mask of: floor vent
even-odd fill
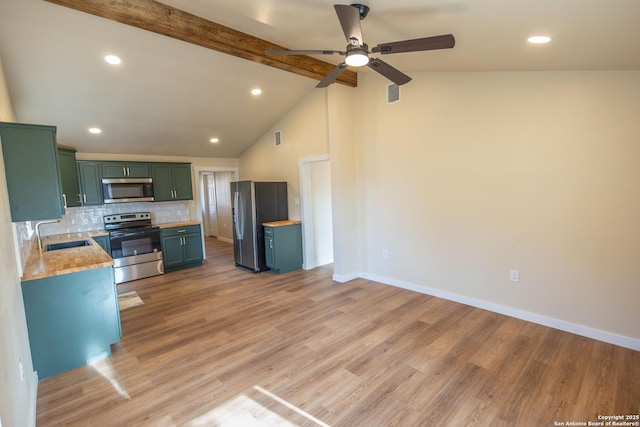
[[[387,104],[395,103],[400,101],[400,86],[394,83],[391,83],[387,85]]]
[[[274,146],[280,146],[282,142],[281,139],[281,131],[276,131],[274,134]]]

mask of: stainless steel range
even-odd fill
[[[152,226],[150,213],[145,211],[140,213],[114,214],[104,216],[105,229],[109,231],[111,250],[111,255],[115,262],[114,266],[115,278],[116,283],[121,283],[162,274],[164,273],[163,266],[160,233],[159,227]]]

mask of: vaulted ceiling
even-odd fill
[[[318,81],[308,70],[323,73],[344,59],[339,56],[289,57],[300,64],[266,65],[268,58],[236,56],[125,24],[135,13],[129,13],[119,22],[42,0],[0,0],[0,55],[17,121],[57,125],[60,142],[86,153],[147,154],[204,157],[236,157],[268,130],[276,121],[313,90]],[[636,23],[640,12],[639,0],[525,0],[521,1],[491,0],[430,1],[426,0],[361,0],[372,9],[362,24],[365,41],[371,46],[386,42],[450,33],[456,35],[455,49],[388,55],[384,60],[408,74],[432,71],[640,70],[640,26]],[[344,49],[346,43],[331,0],[163,0],[160,9],[175,8],[257,38],[248,38],[249,46],[263,42],[292,49]],[[157,27],[170,29],[179,21],[177,12],[152,19]],[[550,35],[552,42],[546,45],[528,45],[526,38],[538,34]],[[102,57],[114,53],[123,59],[119,66],[108,65]],[[123,7],[137,2],[112,0],[100,3]],[[87,133],[90,127],[100,127],[103,132],[97,136]],[[230,48],[241,47],[246,40],[240,36],[237,43],[228,43]],[[263,92],[257,97],[249,92],[258,86]],[[213,136],[221,140],[217,143],[208,142]],[[372,72],[365,67],[355,72]]]

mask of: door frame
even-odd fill
[[[300,201],[302,228],[303,266],[304,271],[317,267],[315,260],[315,237],[313,219],[312,197],[311,174],[311,164],[317,162],[330,161],[330,156],[327,154],[302,158],[298,159],[299,165],[300,189]]]
[[[232,172],[232,180],[238,180],[239,174],[239,168],[233,167],[193,166],[193,172],[194,176],[192,180],[195,184],[194,201],[195,202],[191,208],[191,218],[196,218],[201,224],[202,238],[203,252],[207,258],[204,243],[204,226],[205,222],[202,213],[205,201],[204,198],[204,191],[202,178],[204,173],[213,172]]]

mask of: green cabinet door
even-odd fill
[[[52,126],[30,125],[11,123],[0,123],[0,137],[4,162],[12,222],[18,222],[61,218],[64,212],[62,190],[56,141],[56,128]]]
[[[173,185],[174,189],[175,200],[193,200],[191,173],[191,165],[187,163],[188,164],[172,164]]]
[[[266,264],[274,273],[281,274],[296,270],[302,268],[302,250],[301,223],[279,226],[265,226],[265,248]]]
[[[265,243],[265,263],[267,267],[273,270],[276,269],[273,236],[273,227],[264,227]]]
[[[154,189],[154,201],[162,201],[193,200],[191,173],[191,164],[187,163],[153,163],[151,167]]]
[[[41,379],[84,365],[97,358],[102,358],[111,354],[110,345],[119,341],[121,334],[121,330],[116,286],[112,267],[106,267],[22,282],[22,291],[33,365]]]
[[[77,164],[81,195],[81,201],[83,206],[96,205],[103,205],[103,200],[100,167],[100,163],[91,161],[78,161]]]
[[[117,162],[101,162],[101,173],[103,178],[146,178],[150,177],[150,168],[148,163]]]
[[[163,257],[164,269],[165,273],[170,271],[202,265],[203,259],[202,237],[201,232],[200,225],[191,225],[183,227],[175,227],[161,230],[161,234]]]
[[[182,236],[171,236],[169,237],[163,237],[162,242],[163,260],[165,271],[172,268],[180,265],[184,263],[184,253],[182,241]]]
[[[58,151],[58,156],[63,194],[63,198],[65,203],[65,207],[76,207],[81,206],[81,201],[80,188],[76,163],[75,150],[59,148]]]
[[[171,164],[167,163],[154,163],[152,166],[152,175],[154,191],[154,201],[169,201],[173,200],[173,185]]]
[[[202,262],[203,258],[203,254],[201,234],[199,231],[198,233],[194,233],[184,236],[183,244],[184,254],[184,263]]]

